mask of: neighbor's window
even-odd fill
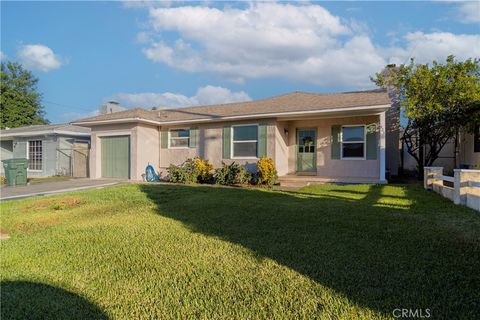
[[[475,127],[474,136],[474,152],[480,152],[480,125],[476,125]]]
[[[172,148],[187,148],[189,145],[189,129],[171,129],[169,132],[169,136],[170,138],[169,143],[169,147]]]
[[[233,158],[257,158],[258,133],[258,125],[242,125],[240,126],[232,126],[232,142]]]
[[[28,169],[33,170],[42,170],[42,141],[40,140],[31,140],[33,141],[28,141],[28,158],[29,162]]]
[[[346,126],[342,128],[342,135],[341,133],[342,141],[341,140],[342,147],[342,158],[347,159],[363,159],[365,156],[365,126]]]

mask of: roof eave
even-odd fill
[[[371,113],[387,111],[391,106],[391,104],[383,104],[379,105],[359,106],[352,107],[334,108],[319,110],[296,111],[280,112],[231,116],[183,120],[163,121],[158,121],[146,119],[138,117],[103,120],[83,121],[72,122],[73,125],[86,126],[88,127],[98,125],[120,123],[130,123],[134,122],[159,125],[159,126],[180,124],[195,123],[218,122],[251,119],[274,118],[283,118],[303,116],[311,116],[331,114],[331,115],[340,114],[347,112],[357,112],[361,113],[367,111]]]

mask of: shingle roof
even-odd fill
[[[69,133],[78,135],[83,133],[86,137],[90,135],[90,128],[83,127],[69,124],[55,124],[51,125],[36,125],[6,129],[0,130],[0,136],[6,136],[23,134],[27,135],[44,134],[64,133],[68,134]]]
[[[138,108],[120,112],[97,116],[78,120],[72,123],[100,121],[135,118],[164,122],[196,120],[203,119],[211,119],[229,117],[287,112],[296,112],[347,108],[352,107],[383,105],[392,104],[385,90],[374,90],[368,91],[321,94],[296,92],[259,100],[244,102],[203,106],[148,111],[143,109]]]

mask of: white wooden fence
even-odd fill
[[[432,190],[451,200],[456,204],[464,205],[480,212],[480,170],[462,169],[454,169],[454,176],[447,176],[443,175],[443,167],[424,167],[424,188],[428,190]],[[445,186],[444,181],[450,182],[454,186]]]

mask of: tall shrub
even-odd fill
[[[250,179],[250,175],[244,166],[241,165],[234,162],[232,164],[228,165],[222,162],[222,167],[215,169],[214,176],[215,183],[223,185],[232,185],[243,184],[247,183]]]
[[[274,162],[272,158],[262,157],[257,161],[258,174],[257,172],[257,174],[258,180],[257,178],[257,183],[261,184],[266,185],[269,187],[273,186],[273,185],[276,181],[277,177],[278,177]]]
[[[198,182],[203,183],[208,183],[212,182],[213,178],[213,174],[212,173],[213,169],[213,165],[207,160],[199,158],[200,157],[196,157],[193,159],[195,164],[196,172],[198,174],[197,178]]]
[[[182,165],[178,166],[172,164],[167,168],[168,176],[168,181],[175,183],[185,183],[187,184],[192,183],[196,183],[198,180],[198,174],[195,163],[194,159],[187,159]]]

